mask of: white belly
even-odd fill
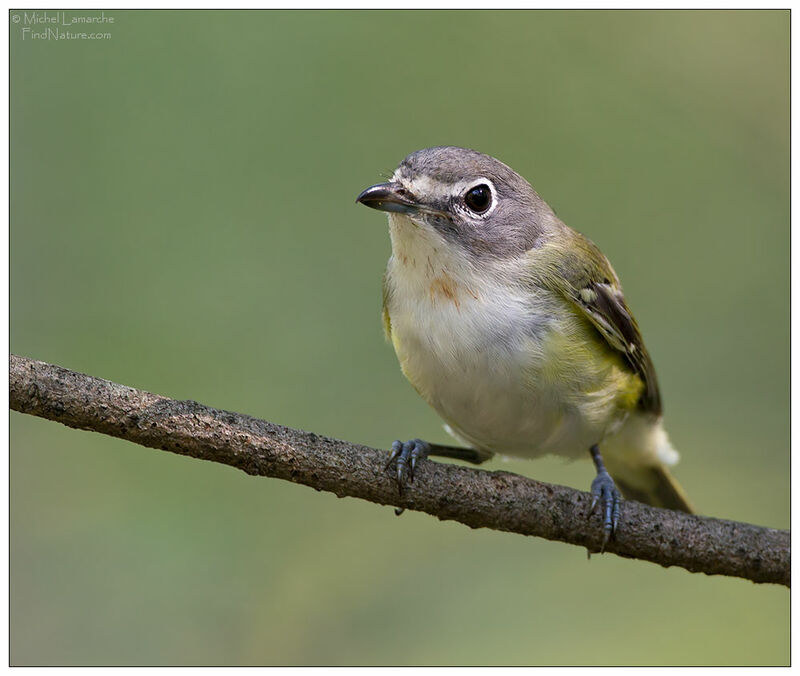
[[[565,323],[582,321],[565,311],[565,300],[545,290],[513,294],[506,285],[491,282],[489,278],[471,279],[462,264],[458,278],[433,264],[427,254],[420,261],[411,254],[390,259],[387,278],[390,289],[387,305],[393,343],[406,377],[447,423],[456,437],[471,447],[489,452],[529,457],[552,453],[575,457],[586,456],[589,446],[600,441],[619,418],[614,391],[604,391],[602,374],[589,370],[583,382],[553,376],[552,355],[547,353],[551,338],[575,329]],[[425,275],[418,268],[424,260]]]
[[[525,276],[525,269],[509,270],[514,261],[505,260],[493,270],[491,261],[482,260],[479,273],[470,259],[426,229],[417,226],[400,214],[389,215],[393,252],[387,270],[385,303],[393,343],[404,373],[423,398],[436,409],[456,438],[476,450],[525,457],[556,454],[574,458],[587,457],[590,446],[601,443],[605,457],[626,462],[652,462],[653,457],[672,465],[678,459],[657,419],[631,410],[630,396],[642,382],[624,365],[621,356],[599,339],[594,328],[558,294],[516,284]]]
[[[459,308],[445,306],[441,303],[418,306],[415,312],[391,312],[393,341],[404,372],[423,397],[432,405],[462,441],[478,449],[512,455],[534,456],[549,453],[581,455],[604,434],[603,425],[595,425],[582,417],[580,408],[568,405],[555,389],[546,386],[539,339],[523,333],[528,319],[522,311],[518,317],[500,316],[488,305],[474,300],[461,302]],[[548,321],[539,328],[543,339],[554,329]]]

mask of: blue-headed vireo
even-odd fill
[[[555,454],[574,458],[591,454],[598,474],[592,484],[593,504],[601,503],[605,543],[618,526],[620,490],[628,497],[666,508],[693,511],[685,494],[666,469],[679,459],[662,426],[662,405],[654,368],[611,263],[590,240],[565,225],[522,177],[494,158],[463,147],[435,147],[414,152],[402,161],[389,182],[366,188],[356,201],[388,213],[392,250],[384,280],[383,321],[404,373],[416,390],[443,418],[449,432],[481,460],[498,454],[527,457]],[[413,477],[414,464],[432,451],[426,441],[394,442],[392,454],[400,484]]]

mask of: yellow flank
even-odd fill
[[[623,380],[620,384],[618,396],[621,408],[628,410],[632,410],[636,407],[641,396],[645,388],[645,384],[639,375],[625,370],[621,374]]]
[[[392,333],[391,318],[389,314],[388,310],[384,304],[382,311],[382,317],[384,333],[386,339],[391,341],[393,338]]]
[[[382,285],[382,318],[385,338],[388,340],[392,340],[392,331],[391,318],[389,313],[388,306],[390,291],[386,275],[384,274]]]
[[[420,397],[422,397],[429,405],[433,405],[428,389],[422,389],[425,384],[425,376],[431,375],[426,373],[416,374],[410,370],[408,360],[403,357],[403,353],[399,336],[396,332],[391,332],[389,336],[400,366],[402,373]],[[388,312],[384,311],[386,319],[390,323]],[[426,385],[431,386],[430,381]]]
[[[530,384],[536,389],[553,391],[561,400],[582,410],[587,419],[600,422],[614,416],[614,411],[625,412],[634,410],[645,385],[640,377],[630,369],[619,352],[611,348],[590,323],[581,317],[575,316],[562,324],[562,330],[552,332],[541,345],[542,353],[541,366],[533,371],[530,376],[539,380]]]

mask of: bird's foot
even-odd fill
[[[413,482],[415,470],[418,462],[426,458],[431,453],[431,446],[426,442],[419,439],[415,439],[404,442],[397,440],[393,442],[390,457],[384,469],[389,469],[393,463],[396,465],[396,478],[398,489],[401,493],[406,484]]]
[[[412,483],[417,463],[427,457],[431,451],[431,444],[419,439],[403,442],[397,439],[393,442],[389,460],[386,464],[385,469],[389,469],[394,462],[396,466],[396,478],[399,494],[407,483]],[[404,508],[396,507],[395,513],[398,517],[404,512]]]
[[[618,526],[620,511],[620,505],[622,497],[613,480],[606,470],[602,469],[598,473],[591,486],[592,501],[588,516],[593,514],[599,502],[603,524],[603,540],[600,552],[602,553],[610,539],[615,535]]]

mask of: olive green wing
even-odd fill
[[[558,272],[549,286],[554,286],[580,309],[612,348],[620,352],[632,370],[640,376],[645,386],[637,404],[641,410],[658,415],[662,413],[662,404],[654,366],[644,344],[640,330],[626,302],[617,276],[607,259],[592,242],[578,233],[570,230],[568,241],[557,247],[546,247],[558,253],[551,262]]]

